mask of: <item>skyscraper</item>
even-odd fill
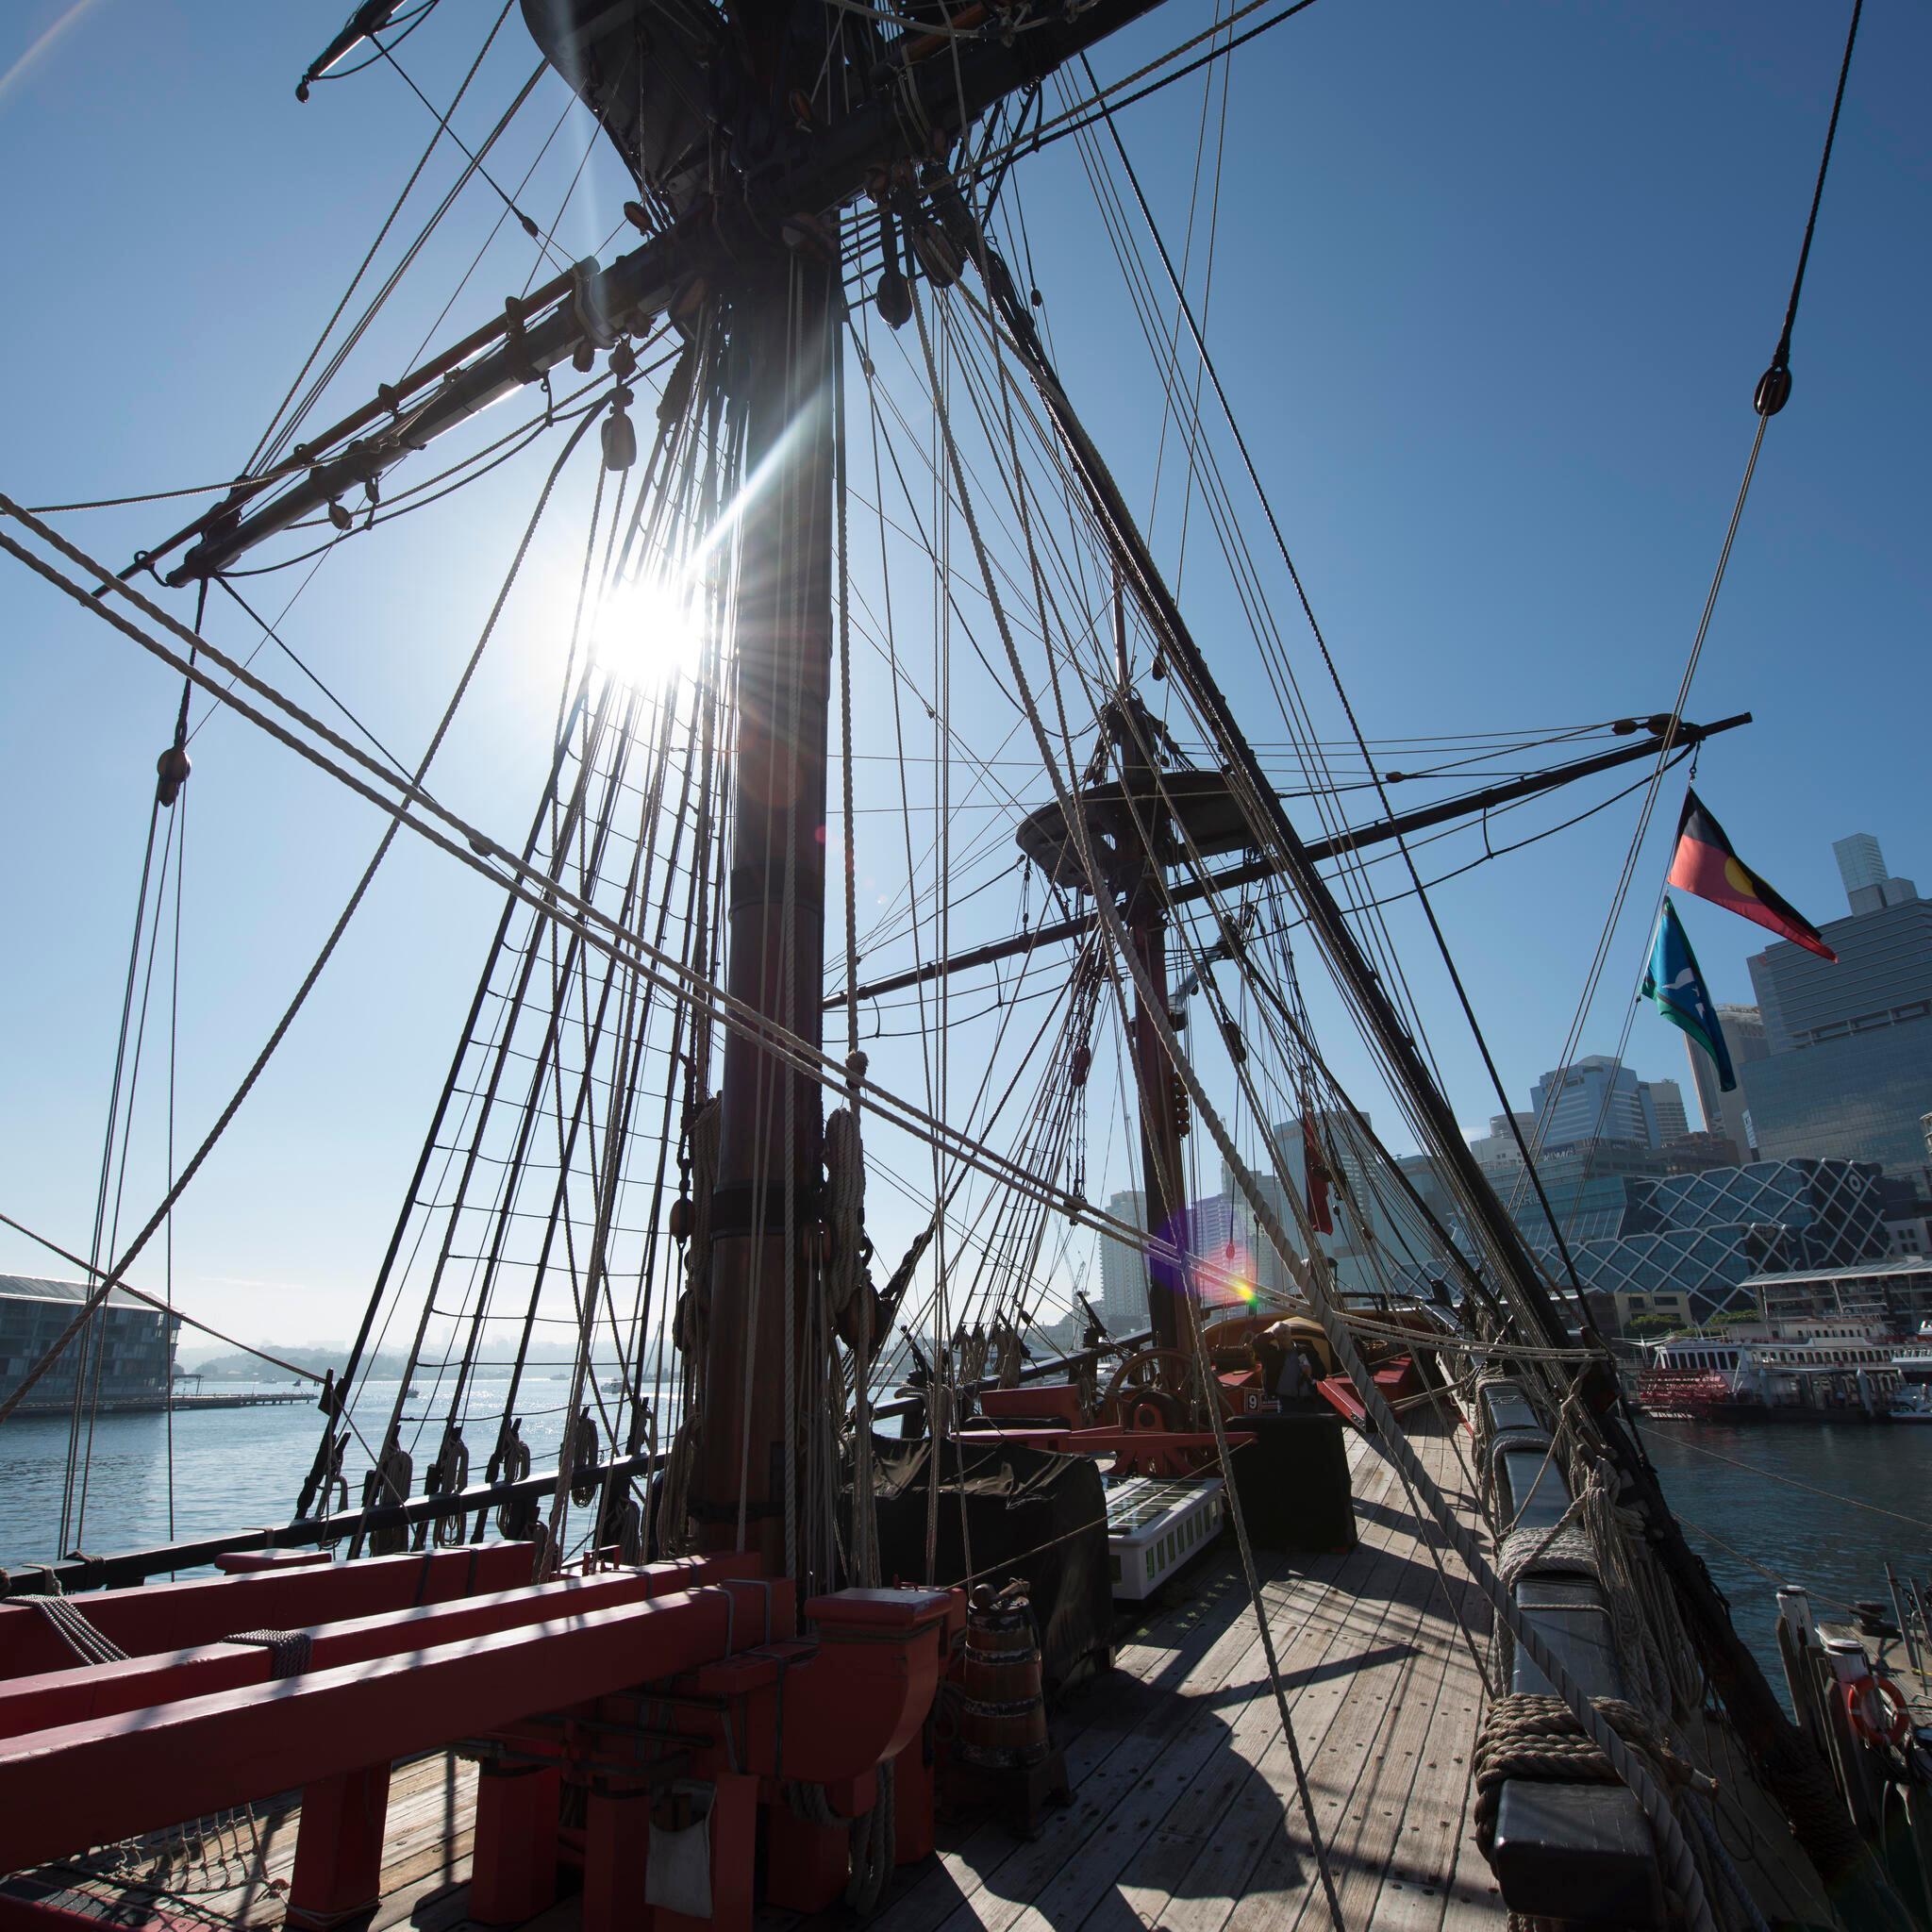
[[[1874,835],[1860,832],[1836,841],[1833,850],[1847,896],[1861,889],[1881,884],[1887,875],[1879,842]]]
[[[1586,1056],[1566,1068],[1546,1072],[1531,1090],[1532,1114],[1515,1116],[1528,1134],[1531,1123],[1541,1123],[1541,1146],[1544,1151],[1593,1141],[1618,1141],[1659,1148],[1689,1134],[1690,1125],[1679,1082],[1672,1079],[1645,1081],[1613,1056]],[[1507,1115],[1492,1117],[1490,1135],[1471,1141],[1479,1165],[1507,1174],[1520,1167]]]
[[[1322,1111],[1315,1115],[1332,1171],[1328,1203],[1335,1232],[1319,1236],[1320,1245],[1330,1262],[1336,1285],[1343,1293],[1367,1294],[1386,1290],[1432,1257],[1435,1243],[1395,1180],[1346,1114]],[[1298,1119],[1278,1124],[1271,1131],[1284,1167],[1306,1200],[1306,1144],[1302,1122]]]
[[[1661,1144],[1656,1091],[1614,1057],[1592,1055],[1543,1074],[1531,1090],[1532,1110],[1540,1123],[1541,1144],[1545,1150],[1592,1140],[1633,1141],[1655,1147]],[[1681,1093],[1674,1082],[1655,1083],[1674,1105],[1674,1121],[1685,1123]]]
[[[1102,1235],[1100,1248],[1101,1271],[1101,1318],[1111,1334],[1122,1336],[1139,1333],[1148,1326],[1148,1271],[1144,1249],[1111,1235]],[[1108,1197],[1107,1211],[1115,1219],[1145,1230],[1145,1194],[1139,1191],[1124,1191]]]
[[[1739,1070],[1757,1145],[1766,1158],[1833,1158],[1874,1161],[1898,1177],[1924,1177],[1928,1158],[1919,1119],[1932,1103],[1932,903],[1919,897],[1912,881],[1885,875],[1875,840],[1861,834],[1837,847],[1852,913],[1821,929],[1839,960],[1830,962],[1789,942],[1775,943],[1748,961],[1765,1028],[1767,1058]],[[1874,863],[1882,874],[1874,882],[1866,875]]]
[[[1659,1080],[1640,1083],[1649,1094],[1657,1140],[1655,1144],[1662,1146],[1684,1137],[1690,1131],[1681,1089],[1675,1080]]]
[[[1491,1116],[1489,1134],[1471,1138],[1469,1145],[1477,1164],[1494,1178],[1499,1174],[1507,1178],[1522,1172],[1524,1165],[1522,1152],[1511,1127],[1512,1117],[1524,1143],[1533,1144],[1535,1119],[1534,1113],[1519,1112]]]
[[[1752,1138],[1742,1085],[1742,1068],[1768,1056],[1763,1019],[1754,1005],[1724,1004],[1715,1009],[1740,1085],[1728,1092],[1722,1092],[1715,1065],[1707,1056],[1686,1037],[1685,1045],[1706,1130],[1732,1141],[1740,1158],[1749,1158],[1756,1144]]]

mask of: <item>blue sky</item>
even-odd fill
[[[1842,42],[1842,8],[1322,3],[1235,58],[1208,339],[1369,735],[1572,724],[1667,708],[1680,675],[1754,426],[1748,398],[1778,332]],[[0,26],[0,168],[11,185],[0,487],[28,504],[162,490],[225,476],[243,459],[429,132],[423,108],[382,70],[292,99],[293,79],[337,25],[343,0],[264,9],[131,0],[19,1]],[[1773,426],[1689,714],[1757,713],[1706,757],[1699,786],[1752,863],[1819,921],[1843,910],[1829,841],[1856,828],[1877,833],[1894,870],[1932,885],[1923,748],[1928,608],[1924,356],[1932,171],[1923,89],[1932,40],[1924,10],[1874,0],[1866,17],[1796,338],[1794,401]],[[84,1248],[153,761],[172,721],[174,681],[11,567],[0,575],[0,787],[8,944],[0,950],[0,1208]],[[431,853],[398,850],[321,990],[181,1215],[175,1283],[187,1306],[252,1338],[344,1335],[391,1220],[495,906]],[[180,1134],[198,1135],[271,1024],[375,840],[373,816],[228,720],[196,739],[184,958]],[[290,638],[389,743],[419,746],[482,617],[545,459],[536,451],[391,541],[327,563]],[[1633,821],[1626,808],[1443,889],[1439,906],[1518,1105],[1560,1046]],[[1150,499],[1160,415],[1072,142],[1026,163],[1022,190],[1037,275],[1069,384],[1139,504]],[[570,544],[541,547],[448,753],[444,794],[498,829],[525,818],[562,648],[554,610]],[[499,210],[479,188],[331,400],[345,408],[412,352]],[[1198,79],[1124,114],[1122,127],[1169,236],[1182,232],[1202,94]],[[1410,912],[1392,914],[1458,1115],[1477,1128],[1495,1106]],[[403,57],[432,99],[447,101],[493,8],[450,0]],[[1684,914],[1718,999],[1745,998],[1757,929],[1697,905]],[[576,255],[604,245],[624,192],[612,159],[595,152],[558,238]],[[487,257],[437,339],[481,322],[529,272],[530,246],[511,232]],[[180,505],[63,518],[73,537],[113,561],[183,520]],[[513,13],[458,125],[477,138],[535,62]],[[1584,1050],[1611,1049],[1645,949],[1641,909],[1620,938]],[[1114,75],[1211,17],[1195,0],[1176,0],[1096,62]],[[532,206],[554,208],[587,145],[572,119],[532,185]],[[1679,1037],[1640,1014],[1630,1058],[1641,1073],[1683,1077]],[[1636,895],[1647,908],[1676,813],[1674,782],[1660,806]],[[1227,608],[1204,561],[1190,606],[1211,650]],[[0,1266],[64,1272],[7,1235]],[[529,118],[546,130],[565,103],[547,79]],[[1155,535],[1170,558],[1178,534],[1171,484]],[[1305,635],[1283,623],[1306,677],[1320,678]],[[154,1190],[130,1182],[127,1218],[144,1216]],[[246,585],[277,608],[286,578]]]

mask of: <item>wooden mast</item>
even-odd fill
[[[1181,1298],[1190,1291],[1185,1270],[1169,1257],[1169,1247],[1185,1252],[1189,1245],[1186,1195],[1181,1171],[1184,1095],[1166,1053],[1156,1020],[1137,982],[1129,1044],[1141,1115],[1141,1157],[1145,1227],[1151,1239],[1146,1252],[1149,1322],[1157,1347],[1173,1350],[1190,1347],[1193,1326],[1185,1318]],[[1168,986],[1164,880],[1172,858],[1164,813],[1158,799],[1144,721],[1134,716],[1125,632],[1124,586],[1117,576],[1114,594],[1115,702],[1109,722],[1115,739],[1125,797],[1147,801],[1139,828],[1144,835],[1124,905],[1125,923],[1147,985],[1165,992]]]
[[[827,734],[832,638],[833,266],[816,252],[774,247],[731,293],[729,368],[747,430],[741,487],[731,825],[727,891],[727,991],[741,1003],[817,1045],[822,1034]],[[788,1488],[797,1479],[797,1410],[812,1399],[799,1354],[807,1303],[806,1238],[818,1224],[823,1123],[820,1087],[735,1030],[724,1045],[717,1191],[713,1198],[710,1327],[703,1374],[705,1410],[690,1500],[704,1548],[755,1550],[774,1575],[787,1569]]]

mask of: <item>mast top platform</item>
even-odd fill
[[[1251,849],[1256,841],[1250,820],[1224,772],[1186,770],[1141,771],[1130,778],[1083,785],[1074,796],[1098,867],[1116,891],[1127,891],[1146,874],[1150,862],[1166,869],[1191,849],[1208,859]],[[1016,840],[1023,853],[1058,886],[1085,891],[1091,884],[1067,816],[1057,801],[1031,810],[1016,829]]]

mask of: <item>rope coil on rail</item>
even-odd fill
[[[1516,1691],[1497,1699],[1487,1712],[1475,1744],[1472,1768],[1475,1794],[1474,1822],[1478,1846],[1487,1860],[1492,1857],[1502,1789],[1512,1778],[1575,1784],[1616,1784],[1624,1781],[1607,1753],[1585,1732],[1582,1721],[1561,1697]],[[1637,1707],[1624,1699],[1591,1698],[1592,1710],[1641,1761],[1659,1788],[1675,1795],[1688,1790],[1700,1774],[1673,1751],[1658,1727]],[[1659,1873],[1677,1922],[1698,1924],[1700,1908],[1708,1924],[1708,1908],[1690,1846],[1685,1844],[1682,1859],[1673,1855],[1658,1833]]]
[[[305,1630],[264,1629],[235,1633],[225,1641],[233,1643],[262,1648],[269,1655],[271,1681],[277,1681],[303,1674],[309,1667],[313,1645],[310,1634]]]

